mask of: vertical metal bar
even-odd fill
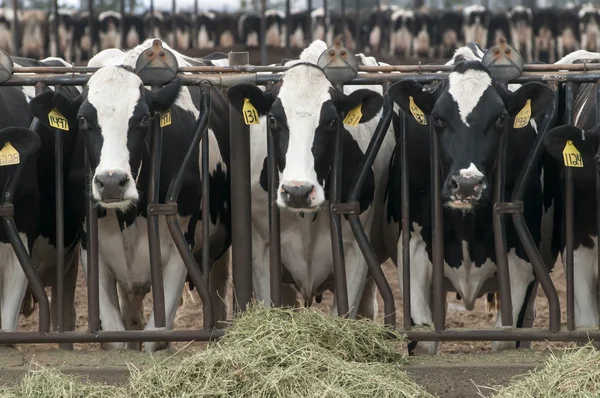
[[[100,329],[99,291],[99,269],[98,246],[98,216],[92,196],[88,195],[86,199],[86,224],[87,246],[87,265],[88,269],[87,273],[88,281],[88,325],[90,333],[97,333]],[[93,171],[90,167],[89,158],[86,148],[84,151],[86,175],[86,186],[90,186]]]
[[[260,56],[262,65],[267,65],[268,63],[267,53],[266,36],[266,0],[261,0],[261,4],[260,25],[259,29],[260,31]]]
[[[306,43],[307,47],[313,40],[313,30],[312,17],[313,5],[312,0],[307,0],[307,33],[308,43]]]
[[[566,253],[565,260],[565,268],[567,287],[566,285],[567,295],[567,326],[568,330],[574,330],[575,326],[574,311],[575,307],[574,298],[574,246],[573,213],[573,181],[572,170],[569,166],[564,168],[565,176],[565,249]],[[574,91],[573,83],[567,83],[565,87],[566,101],[566,105],[565,124],[573,124],[573,113]]]
[[[12,56],[20,56],[20,36],[21,36],[19,19],[18,15],[19,9],[19,0],[12,0],[13,15],[12,32],[12,36],[13,52]]]
[[[434,129],[432,121],[429,120],[430,128],[431,154],[430,152],[431,166],[432,202],[432,214],[433,268],[433,319],[436,332],[442,332],[445,328],[445,296],[446,294],[444,286],[444,251],[443,216],[441,192],[440,159],[438,136]]]
[[[198,5],[198,0],[194,0],[194,12],[192,20],[193,21],[192,30],[193,37],[192,44],[193,42],[193,47],[196,48],[198,47],[198,27],[196,21],[197,16],[198,18],[198,10],[199,12]]]
[[[596,207],[596,213],[597,231],[600,231],[600,149],[599,147],[596,157]],[[596,116],[596,125],[600,124],[600,81],[597,81],[595,85],[596,95],[595,102]],[[597,291],[598,299],[600,302],[600,244],[597,244]]]
[[[148,214],[147,218],[150,261],[155,327],[161,328],[166,326],[165,304],[164,295],[162,264],[162,259],[160,246],[159,223],[158,216]],[[155,115],[150,128],[151,137],[150,150],[150,165],[149,182],[147,195],[148,199],[148,207],[159,202],[160,179],[161,163],[162,137],[162,129],[159,123],[159,115]]]
[[[292,28],[291,19],[291,0],[286,0],[285,12],[286,14],[286,36],[285,38],[286,54],[290,55],[291,51],[291,39],[292,31],[291,33]]]
[[[403,274],[403,305],[404,329],[408,330],[412,327],[410,280],[410,228],[409,183],[409,171],[407,141],[408,119],[405,113],[401,112],[402,121],[401,141],[401,198],[402,220],[401,231],[402,229],[402,244],[403,250],[402,254]]]
[[[89,15],[88,19],[89,23],[89,30],[88,30],[90,37],[90,51],[89,58],[93,57],[96,43],[96,17],[94,11],[94,0],[88,0],[88,9]]]
[[[497,273],[499,288],[499,293],[501,305],[500,310],[501,314],[502,326],[513,326],[511,290],[507,254],[504,216],[493,211],[493,220],[494,240],[496,256]],[[494,203],[500,203],[504,202],[505,190],[506,155],[508,133],[508,126],[502,134],[497,154],[497,158],[494,191]]]
[[[150,9],[149,28],[149,37],[152,37],[154,34],[154,15],[155,9],[154,4],[154,0],[150,0]]]
[[[327,43],[328,45],[332,45],[334,43],[329,43],[327,39],[327,36],[329,28],[329,23],[328,6],[328,2],[327,0],[323,0],[324,21],[324,36],[323,41]]]
[[[171,0],[172,4],[171,17],[171,32],[173,36],[172,37],[172,42],[171,44],[172,48],[177,48],[177,36],[176,32],[177,30],[176,15],[177,9],[176,0]]]
[[[57,308],[58,312],[57,327],[58,332],[64,332],[64,315],[63,311],[64,305],[64,269],[65,263],[64,224],[64,175],[63,152],[63,133],[60,129],[55,129],[54,138],[55,136],[55,181],[56,221],[56,246],[57,250],[56,255],[56,297],[51,297],[57,300]],[[56,92],[60,92],[60,86],[55,87]]]
[[[278,307],[282,305],[281,285],[282,279],[281,259],[280,218],[279,209],[276,200],[277,191],[279,182],[277,165],[275,160],[273,136],[269,128],[267,128],[267,137],[268,153],[267,155],[268,183],[269,228],[270,280],[270,285],[271,299],[273,306]]]
[[[56,54],[50,54],[51,56],[60,57],[66,56],[63,53],[62,55],[60,50],[59,29],[59,11],[58,0],[53,0],[53,7],[54,23],[50,28],[52,29],[54,36],[54,43],[56,50]],[[70,61],[72,60],[67,60]]]
[[[342,40],[342,44],[348,47],[349,43],[345,43],[346,35],[345,36],[347,20],[346,15],[346,0],[341,0],[340,8],[341,20],[341,26]]]
[[[356,45],[355,52],[356,52],[363,48],[365,43],[362,43],[361,36],[361,31],[360,24],[361,20],[360,11],[360,0],[356,0],[355,3],[355,33],[354,31]]]
[[[207,130],[203,136],[201,144],[202,144],[202,201],[202,270],[205,282],[209,282],[210,266],[211,266],[210,259],[210,206],[209,161],[209,134]]]
[[[229,114],[230,129],[231,133],[230,138],[231,202],[232,234],[232,271],[234,298],[234,311],[245,310],[252,297],[252,274],[251,201],[250,172],[250,153],[249,130],[242,117],[241,113],[230,105]],[[249,61],[249,54],[245,52],[229,52],[229,65],[247,65]]]
[[[126,39],[127,35],[126,26],[126,21],[128,18],[127,14],[126,16],[125,5],[125,1],[127,0],[119,0],[119,4],[121,17],[120,26],[120,45],[121,49],[125,49],[127,46]]]

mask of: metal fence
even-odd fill
[[[202,174],[202,196],[208,197],[208,153],[207,124],[211,106],[208,90],[211,85],[225,88],[241,83],[265,85],[277,82],[287,67],[248,66],[248,53],[230,53],[228,67],[178,67],[166,49],[155,51],[160,42],[155,42],[155,46],[141,54],[137,63],[137,72],[146,85],[157,88],[176,77],[182,79],[184,85],[199,85],[202,89],[201,110],[193,139],[176,177],[170,183],[166,203],[158,203],[158,184],[162,135],[158,114],[153,118],[150,129],[151,179],[148,210],[148,224],[155,322],[157,327],[165,327],[165,310],[157,226],[159,217],[166,217],[170,232],[203,303],[204,330],[101,331],[99,316],[98,231],[97,215],[90,197],[87,202],[88,292],[88,312],[89,332],[64,331],[61,323],[57,332],[50,332],[49,302],[42,283],[18,235],[13,219],[12,200],[24,161],[17,168],[0,205],[0,217],[39,305],[39,332],[0,333],[0,343],[70,343],[210,340],[222,336],[223,330],[214,330],[211,298],[207,286],[210,253],[203,254],[201,267],[196,263],[177,221],[177,200],[184,170],[200,144],[203,155]],[[567,167],[567,256],[567,330],[560,330],[560,309],[557,293],[523,217],[523,194],[543,153],[543,138],[557,116],[559,85],[567,85],[567,121],[571,121],[573,112],[573,83],[596,83],[596,100],[600,105],[600,64],[587,63],[568,65],[523,65],[519,54],[503,42],[489,50],[483,60],[497,81],[519,83],[536,81],[548,84],[554,91],[553,105],[548,109],[513,193],[504,192],[504,174],[507,133],[505,129],[499,150],[494,196],[494,231],[497,254],[497,280],[488,285],[489,291],[500,291],[502,326],[512,326],[511,298],[503,228],[504,216],[509,214],[534,269],[536,278],[549,300],[549,328],[454,330],[445,328],[445,296],[448,290],[444,275],[440,170],[437,136],[430,127],[433,201],[433,302],[434,330],[413,329],[411,325],[408,181],[406,118],[400,137],[402,168],[403,244],[403,303],[404,325],[400,331],[413,341],[464,340],[496,340],[513,341],[558,340],[562,341],[600,339],[600,330],[574,330],[573,271],[573,219],[572,175]],[[396,311],[393,294],[359,218],[358,200],[368,168],[372,166],[392,119],[393,101],[385,93],[383,113],[351,187],[347,202],[341,202],[340,192],[342,144],[341,122],[336,133],[330,216],[336,302],[340,315],[349,313],[341,231],[342,215],[346,216],[384,302],[385,324],[396,328]],[[244,310],[252,297],[252,259],[249,130],[238,110],[230,106],[230,147],[233,293],[237,311]],[[342,89],[345,84],[385,85],[390,82],[413,79],[426,84],[446,79],[453,66],[358,66],[352,53],[338,42],[321,56],[319,63],[335,88]],[[96,69],[85,67],[14,67],[8,55],[0,51],[0,86],[35,86],[41,91],[40,83],[57,86],[83,86]],[[279,210],[273,198],[277,185],[278,174],[275,165],[272,139],[268,133],[268,169],[271,299],[274,306],[281,306],[282,263],[279,230]],[[64,231],[62,152],[61,131],[55,130],[56,166],[57,232],[59,247]],[[65,251],[59,249],[57,255],[57,282],[62,287]],[[203,242],[207,242],[209,217],[203,217]],[[597,186],[600,189],[600,162],[596,162]],[[208,214],[208,200],[202,200],[202,214]],[[62,291],[59,287],[56,300],[62,303]],[[34,120],[30,129],[35,131],[40,121]],[[600,122],[600,107],[596,107],[596,118]],[[506,48],[513,51],[513,56],[506,56]],[[503,200],[510,193],[511,201]]]

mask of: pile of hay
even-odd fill
[[[49,376],[29,375],[13,392],[15,397],[116,397],[162,398],[169,397],[250,397],[254,398],[367,397],[433,397],[412,381],[401,367],[406,358],[399,352],[402,348],[387,339],[390,330],[374,322],[349,320],[337,317],[328,317],[315,310],[270,309],[258,306],[250,309],[234,321],[224,338],[204,350],[189,356],[180,356],[172,360],[157,362],[140,370],[132,367],[130,384],[121,388],[106,388],[91,394],[86,390],[90,384],[77,382],[53,372]],[[59,393],[65,387],[52,380],[59,376],[75,393]],[[50,383],[56,393],[49,392],[50,387]],[[30,386],[39,383],[43,386]]]
[[[512,384],[503,388],[495,389],[494,398],[584,398],[600,396],[600,353],[590,345],[575,349],[569,349],[551,354],[544,367],[525,376],[519,378]]]

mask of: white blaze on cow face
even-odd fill
[[[110,66],[99,69],[88,81],[88,93],[86,101],[96,112],[96,123],[102,138],[98,164],[94,171],[92,190],[93,197],[103,207],[125,209],[137,200],[139,196],[130,165],[130,155],[128,147],[128,134],[130,120],[138,103],[142,100],[142,81],[136,74],[117,66]],[[113,198],[106,200],[102,193],[102,179],[120,178],[121,194],[120,200]],[[87,105],[83,102],[82,109]]]
[[[492,81],[490,76],[486,72],[478,70],[468,70],[464,73],[452,72],[449,76],[449,92],[457,104],[461,119],[465,125],[469,126],[467,119],[480,100],[486,89],[490,86]]]

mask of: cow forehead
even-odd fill
[[[492,80],[488,73],[481,70],[469,69],[463,72],[452,72],[449,76],[449,87],[448,92],[457,104],[460,116],[462,122],[468,126],[467,118],[475,108],[482,98],[486,90],[491,88]]]
[[[310,66],[298,65],[288,70],[283,77],[278,96],[281,102],[288,119],[311,117],[319,117],[321,108],[324,103],[332,99],[331,94],[332,85],[320,69]]]
[[[101,118],[106,117],[119,122],[127,122],[132,114],[135,107],[139,101],[141,96],[141,89],[142,81],[137,75],[121,67],[115,66],[110,66],[99,69],[91,78],[88,83],[88,91],[87,100],[96,110],[100,122]]]

